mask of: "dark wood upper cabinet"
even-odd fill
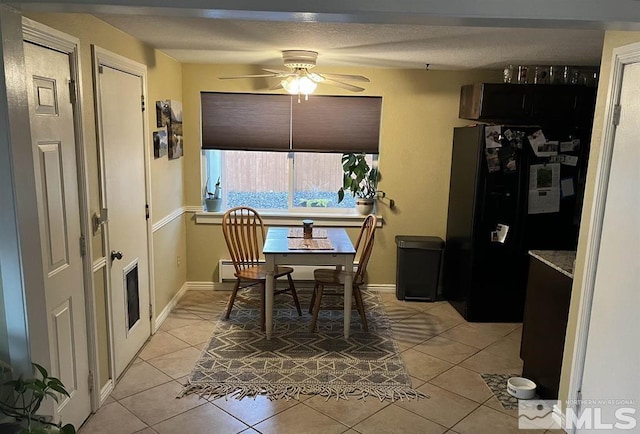
[[[492,121],[492,120],[509,122],[526,119],[531,112],[531,102],[527,94],[525,86],[485,83],[466,85],[461,88],[461,95],[459,117],[464,119]]]
[[[569,122],[583,125],[592,121],[593,113],[595,106],[595,88],[576,85],[556,85],[489,83],[480,83],[463,86],[461,90],[459,117],[465,119],[499,123],[546,124],[560,122]]]

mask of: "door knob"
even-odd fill
[[[110,255],[111,259],[111,261],[118,260],[122,259],[123,255],[122,253],[118,251],[112,250]]]

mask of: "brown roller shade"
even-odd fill
[[[282,151],[288,151],[290,143],[290,123],[291,99],[289,95],[281,95],[236,93],[201,92],[202,140],[202,149]]]
[[[294,102],[292,106],[292,147],[294,151],[329,152],[355,152],[378,153],[379,143],[382,97],[342,96],[327,96],[311,95],[308,100],[304,100],[299,103]]]

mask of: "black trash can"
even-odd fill
[[[430,236],[400,236],[396,236],[397,254],[396,295],[398,300],[421,301],[434,301],[440,298],[441,294],[440,283],[442,260],[445,243],[441,238]]]

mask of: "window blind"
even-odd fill
[[[288,151],[290,146],[290,122],[291,100],[287,95],[280,95],[236,93],[201,92],[201,101],[202,149],[240,150],[283,151]]]
[[[343,96],[329,96],[311,95],[307,101],[292,104],[292,150],[311,152],[340,152],[344,153],[355,152],[378,153],[382,99],[381,97]]]
[[[320,152],[348,153],[353,152],[378,153],[382,97],[342,96],[329,96],[311,95],[308,100],[297,103],[297,96],[283,95],[236,93],[201,92],[202,136],[202,149],[282,151]]]

